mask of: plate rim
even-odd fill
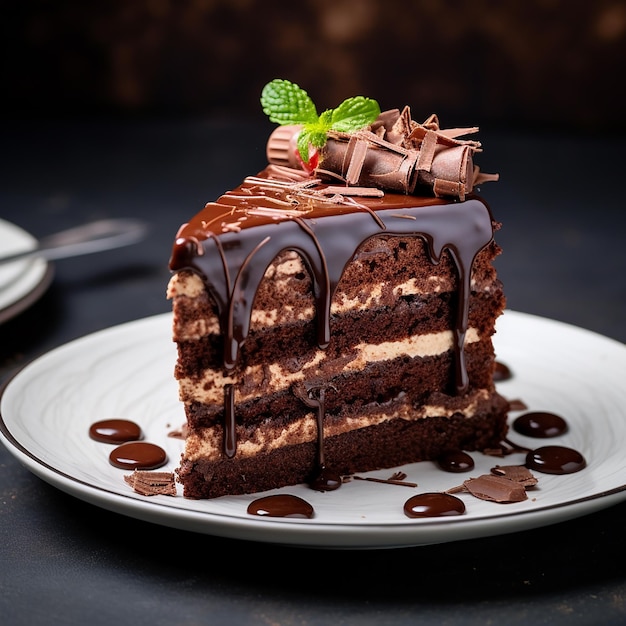
[[[36,264],[40,267],[39,271],[30,283],[24,287],[20,296],[15,298],[0,308],[0,325],[12,319],[30,307],[41,298],[51,285],[55,273],[54,268],[54,264],[41,257],[35,257],[28,262],[31,268]],[[3,225],[13,231],[17,232],[26,239],[36,242],[36,238],[23,228],[5,219],[0,218],[0,229]]]
[[[96,506],[121,514],[165,526],[212,535],[294,546],[343,549],[411,547],[502,534],[539,527],[575,518],[618,503],[626,498],[626,483],[616,487],[562,502],[547,504],[535,509],[506,511],[496,515],[474,515],[471,519],[451,518],[438,518],[407,521],[359,524],[332,521],[316,522],[314,528],[318,539],[301,532],[304,525],[311,533],[310,521],[276,518],[244,518],[226,513],[188,509],[172,504],[164,504],[152,498],[139,499],[131,493],[126,494],[94,484],[72,475],[40,458],[14,436],[6,422],[0,405],[0,440],[13,456],[35,475],[64,492]],[[15,379],[32,365],[48,355],[77,344],[86,339],[139,324],[163,323],[165,318],[171,319],[171,311],[124,323],[94,332],[61,345],[23,365],[0,385],[0,402]],[[588,334],[619,349],[626,349],[621,342],[589,330],[553,319],[506,309],[505,314],[510,319],[520,316],[541,323],[550,323]],[[360,540],[365,536],[375,534],[382,528],[388,534],[391,527],[397,535],[396,540],[384,537],[373,542]],[[458,537],[446,539],[445,532],[450,526],[463,528]],[[512,520],[510,528],[496,529],[503,519]],[[421,541],[415,533],[424,535]],[[522,518],[522,524],[514,523]]]

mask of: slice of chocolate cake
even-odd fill
[[[303,155],[299,126],[280,126],[268,142],[269,167],[209,204],[178,231],[170,263],[173,274],[167,292],[173,303],[173,333],[179,355],[175,370],[187,419],[187,435],[178,475],[186,498],[206,498],[254,492],[305,482],[322,491],[337,488],[343,475],[433,459],[450,450],[478,450],[497,446],[506,435],[507,402],[496,393],[493,378],[495,362],[492,338],[496,318],[504,311],[504,295],[492,262],[500,251],[492,236],[497,225],[485,203],[470,191],[483,179],[471,163],[479,143],[459,141],[460,131],[441,131],[435,117],[416,125],[407,110],[385,112],[356,132],[329,129],[325,141],[311,141],[317,152]],[[320,161],[307,172],[308,160]]]

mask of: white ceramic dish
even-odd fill
[[[522,464],[525,456],[515,453],[504,460],[473,453],[476,467],[470,474],[447,474],[428,462],[403,466],[408,481],[418,482],[417,488],[354,480],[335,492],[318,493],[302,485],[279,491],[299,495],[314,506],[315,518],[308,520],[249,516],[247,506],[259,494],[202,501],[185,500],[181,495],[144,497],[131,490],[123,479],[124,472],[108,463],[109,445],[90,440],[87,429],[95,421],[115,417],[133,420],[142,426],[147,440],[165,447],[170,459],[167,469],[175,469],[183,442],[167,435],[185,421],[173,375],[175,349],[170,336],[171,315],[167,314],[136,321],[90,335],[56,349],[28,365],[7,383],[0,400],[0,429],[2,442],[30,471],[61,490],[100,507],[154,523],[207,534],[290,545],[332,548],[385,548],[424,545],[514,532],[568,520],[615,504],[626,498],[626,392],[622,377],[626,369],[626,345],[585,330],[535,316],[509,311],[499,320],[496,341],[497,358],[513,369],[513,378],[500,384],[501,392],[510,399],[522,399],[530,410],[548,410],[562,415],[571,427],[566,434],[551,440],[528,439],[513,432],[510,439],[531,448],[552,444],[574,448],[586,457],[588,468],[571,475],[537,474],[540,483],[525,502],[504,505],[480,500],[466,493],[458,495],[467,503],[465,516],[411,519],[403,514],[404,501],[419,492],[446,490],[499,464]],[[392,469],[368,474],[387,479]]]
[[[0,266],[0,323],[7,321],[33,304],[45,291],[49,285],[52,277],[51,265],[45,260],[38,258],[20,260]],[[27,232],[10,222],[0,219],[0,250],[2,255],[6,255],[32,249],[36,246],[37,240]]]

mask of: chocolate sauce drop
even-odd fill
[[[322,492],[333,491],[339,488],[342,484],[341,476],[331,469],[324,466],[320,466],[309,482],[309,487],[314,490]]]
[[[260,498],[250,503],[247,509],[248,514],[266,517],[274,517],[303,518],[310,519],[314,517],[314,510],[311,504],[296,496],[288,494],[277,494]]]
[[[578,472],[586,467],[586,462],[583,456],[577,451],[566,447],[558,446],[545,446],[529,452],[526,457],[526,467],[547,474],[556,474],[560,475]]]
[[[310,488],[314,490],[323,492],[337,490],[342,484],[341,476],[335,471],[330,468],[326,467],[325,460],[323,425],[325,414],[325,389],[320,387],[313,387],[303,392],[298,393],[300,398],[308,407],[316,409],[317,437],[317,451],[316,468],[309,481]]]
[[[167,461],[167,456],[165,451],[157,445],[143,442],[128,442],[117,447],[110,453],[109,458],[111,464],[116,467],[127,470],[138,469],[155,469],[164,465]]]
[[[568,426],[565,420],[558,415],[547,412],[530,412],[516,418],[513,424],[513,429],[520,434],[537,438],[549,438],[558,436],[563,434],[568,431]]]
[[[122,419],[109,419],[96,422],[89,427],[89,436],[96,441],[107,443],[120,443],[138,440],[142,438],[142,432],[140,427],[135,423],[131,421]]]
[[[465,505],[462,500],[450,494],[434,492],[428,492],[413,496],[406,501],[404,505],[404,512],[406,516],[412,518],[435,517],[461,515],[465,513]]]
[[[498,382],[508,380],[512,377],[512,373],[509,367],[505,364],[500,362],[496,362],[493,377],[493,381]]]
[[[437,465],[443,470],[447,472],[458,473],[469,471],[473,469],[475,464],[473,458],[468,454],[460,450],[454,450],[443,453],[436,461]]]

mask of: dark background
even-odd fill
[[[263,85],[273,78],[287,78],[307,89],[320,109],[335,107],[343,98],[360,94],[378,99],[383,109],[410,105],[417,120],[425,119],[432,111],[439,114],[443,126],[458,125],[545,127],[607,132],[626,129],[622,83],[626,56],[626,3],[621,0],[528,0],[523,2],[490,0],[302,0],[291,2],[272,0],[121,0],[92,2],[34,0],[27,2],[3,2],[2,37],[4,113],[14,117],[155,116],[259,116],[258,98]]]

